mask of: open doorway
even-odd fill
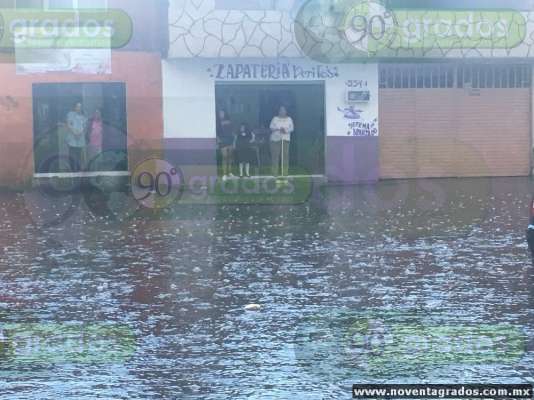
[[[323,82],[265,83],[230,83],[222,82],[216,84],[216,104],[217,110],[225,110],[232,122],[234,127],[238,128],[241,123],[245,123],[256,132],[257,161],[255,166],[259,174],[268,174],[271,169],[271,162],[269,146],[270,132],[269,127],[272,119],[278,112],[279,106],[284,106],[287,110],[289,116],[293,119],[295,128],[291,136],[289,155],[289,175],[323,175],[325,170],[325,94]]]
[[[44,83],[33,85],[34,154],[35,176],[60,175],[119,175],[128,172],[127,144],[126,88],[124,83]]]

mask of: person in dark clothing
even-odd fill
[[[233,160],[233,148],[234,142],[233,125],[230,119],[224,110],[219,110],[217,115],[216,132],[218,145],[221,155],[223,180],[228,176],[233,176],[232,172]]]
[[[239,165],[239,173],[240,177],[243,177],[243,172],[245,171],[246,176],[250,178],[250,164],[255,161],[255,157],[254,150],[252,146],[255,140],[255,135],[249,129],[246,124],[241,124],[239,131],[235,139],[236,158]]]

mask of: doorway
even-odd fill
[[[291,136],[289,155],[289,175],[323,175],[325,170],[325,91],[323,82],[283,83],[242,83],[230,83],[222,82],[216,84],[215,96],[217,110],[225,110],[237,129],[241,123],[245,123],[256,132],[258,151],[258,161],[256,166],[260,174],[269,174],[271,164],[269,147],[270,135],[269,127],[272,119],[278,112],[279,107],[283,105],[294,122],[295,129]]]
[[[126,92],[125,83],[41,83],[33,85],[34,154],[35,175],[39,176],[54,175],[119,175],[128,171],[127,150],[127,133]],[[68,116],[77,103],[81,103],[85,129],[80,144],[82,152],[79,170],[73,171],[69,152],[69,134]],[[92,124],[99,110],[101,122],[97,151],[89,146],[94,142],[91,138],[94,133]]]

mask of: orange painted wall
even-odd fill
[[[128,135],[128,147],[130,162],[130,169],[142,158],[153,154],[152,150],[161,150],[163,134],[161,59],[160,53],[129,52],[117,51],[112,53],[112,75],[85,75],[69,73],[51,73],[36,75],[17,75],[14,63],[0,63],[0,186],[21,186],[29,183],[33,175],[33,128],[32,83],[115,82],[122,82],[126,83]]]

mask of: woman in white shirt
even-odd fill
[[[270,144],[272,164],[272,171],[274,176],[278,176],[281,167],[281,176],[288,176],[289,154],[289,149],[291,134],[294,130],[294,124],[292,118],[287,115],[287,109],[282,105],[279,109],[278,115],[273,118],[270,125],[271,133]]]

